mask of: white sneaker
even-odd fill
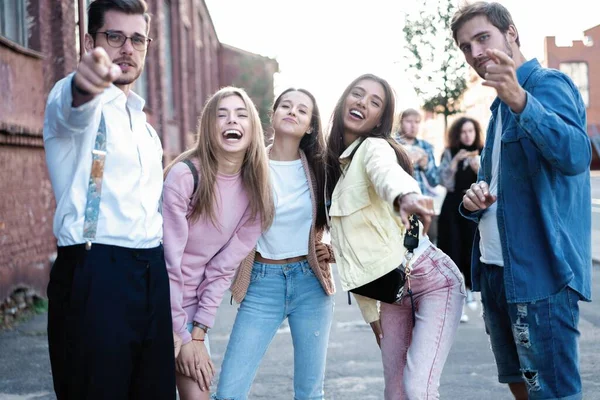
[[[474,296],[472,291],[468,289],[467,290],[467,296],[465,301],[470,310],[475,311],[478,309],[478,305],[477,301]]]
[[[462,312],[464,313],[461,315],[460,321],[461,323],[465,323],[469,321],[469,317],[466,313]]]

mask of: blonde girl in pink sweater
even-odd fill
[[[207,102],[200,119],[196,145],[173,160],[166,169],[163,197],[164,243],[165,257],[170,283],[171,309],[174,334],[181,340],[181,349],[176,359],[177,384],[181,400],[196,399],[208,399],[210,383],[216,371],[210,357],[207,332],[213,325],[217,308],[239,265],[254,247],[262,231],[271,225],[274,209],[262,128],[257,109],[243,89],[228,87],[217,91]]]

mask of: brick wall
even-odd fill
[[[45,164],[42,138],[43,116],[47,95],[53,84],[75,68],[77,60],[75,45],[75,13],[73,0],[28,0],[27,5],[29,20],[29,48],[25,49],[0,37],[0,140],[0,303],[17,288],[32,288],[41,296],[45,296],[48,274],[55,251],[55,239],[52,232],[52,221],[55,205]]]
[[[556,46],[555,37],[545,37],[545,47],[546,65],[551,68],[560,69],[560,63],[577,62],[583,62],[587,64],[588,70],[588,78],[589,102],[587,110],[588,136],[589,134],[593,143],[592,150],[592,156],[591,169],[596,170],[600,169],[600,137],[597,132],[600,130],[600,25],[584,31],[585,41],[579,40],[573,41],[570,46]]]
[[[545,37],[545,44],[546,63],[548,67],[559,69],[560,63],[571,62],[585,62],[588,66],[589,96],[589,105],[587,112],[588,124],[600,124],[600,25],[584,32],[584,35],[592,39],[588,44],[580,40],[573,41],[572,46],[557,46],[554,37]]]
[[[45,295],[48,274],[50,266],[50,259],[55,251],[55,240],[52,233],[52,220],[55,206],[46,168],[43,149],[39,147],[13,146],[0,146],[0,179],[2,190],[0,205],[0,282],[0,303],[17,288],[32,287],[41,295]]]

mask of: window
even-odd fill
[[[14,42],[24,47],[28,46],[27,12],[25,1],[12,1],[0,1],[0,35],[5,37]]]
[[[172,20],[171,5],[169,1],[165,0],[163,2],[163,11],[165,24],[164,29],[165,68],[166,77],[167,111],[167,117],[174,118],[175,114],[174,93],[173,70],[172,39]]]
[[[567,63],[560,63],[559,70],[567,74],[573,81],[575,85],[579,90],[583,99],[584,103],[587,109],[589,106],[589,80],[588,67],[587,63],[583,62],[571,62]]]

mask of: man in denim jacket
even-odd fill
[[[591,301],[591,204],[589,167],[591,160],[591,144],[586,132],[586,111],[580,94],[569,78],[559,71],[542,68],[536,59],[526,60],[520,50],[518,32],[508,11],[498,3],[479,2],[461,8],[454,16],[451,28],[455,40],[468,62],[484,80],[483,85],[493,87],[498,93],[491,107],[492,112],[478,180],[466,193],[460,208],[462,215],[479,223],[472,256],[473,290],[481,291],[486,329],[489,333],[501,383],[507,383],[516,399],[582,399],[579,368],[578,339],[579,300]]]

